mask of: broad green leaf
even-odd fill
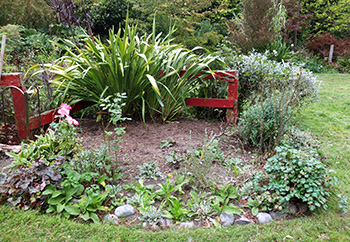
[[[51,198],[48,200],[48,204],[55,205],[59,204],[66,198],[62,196],[60,196],[58,197]]]
[[[52,194],[56,191],[57,191],[56,187],[54,185],[50,184],[49,184],[42,193],[42,195],[47,195]]]
[[[64,209],[70,214],[74,216],[77,215],[81,214],[80,213],[80,210],[78,206],[74,205],[66,205]]]

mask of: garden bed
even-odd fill
[[[156,163],[162,173],[165,175],[176,172],[178,167],[166,163],[166,156],[172,151],[182,152],[193,148],[197,148],[204,145],[205,139],[209,138],[211,134],[221,134],[224,132],[229,132],[230,125],[219,121],[191,120],[180,119],[176,121],[164,123],[156,122],[152,122],[145,124],[140,121],[131,121],[127,122],[123,125],[126,129],[126,134],[122,137],[121,148],[118,158],[118,163],[123,169],[123,182],[136,182],[139,171],[138,166],[152,161]],[[87,119],[80,122],[81,131],[78,136],[82,138],[83,148],[92,150],[99,149],[104,142],[104,135],[102,123],[97,123],[92,119]],[[240,154],[242,150],[242,145],[236,140],[227,138],[220,141],[220,148],[226,155],[233,154],[238,150]],[[160,148],[162,141],[168,141],[172,139],[175,143],[168,147]],[[230,175],[225,170],[217,176]]]

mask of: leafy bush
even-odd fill
[[[14,160],[7,168],[22,166],[29,168],[33,166],[33,161],[41,160],[49,164],[54,163],[58,156],[61,160],[65,160],[70,157],[71,158],[78,152],[81,150],[81,145],[79,145],[79,140],[76,136],[76,128],[71,125],[69,125],[67,121],[63,121],[56,124],[54,122],[52,126],[54,128],[48,130],[46,135],[38,135],[36,141],[30,141],[29,144],[22,143],[22,148],[20,154],[9,153],[8,155],[14,159]]]
[[[5,62],[5,66],[4,70],[7,72],[24,71],[31,66],[37,63],[47,62],[52,61],[59,57],[61,54],[59,49],[50,42],[55,41],[60,42],[61,38],[57,36],[53,35],[33,29],[27,29],[20,25],[9,25],[4,26],[0,27],[0,36],[5,33],[7,37],[5,49],[5,54],[4,58]]]
[[[277,130],[278,132],[269,136],[271,138],[266,147],[266,137],[263,136],[271,130],[264,131],[264,129],[273,127],[270,125],[265,126],[265,118],[260,118],[260,140],[257,131],[257,123],[253,118],[257,118],[259,113],[258,108],[251,108],[251,111],[246,112],[244,119],[246,119],[242,126],[252,124],[256,125],[253,127],[246,126],[240,130],[247,131],[251,137],[247,138],[253,145],[257,146],[255,142],[259,141],[259,148],[258,153],[266,152],[273,153],[273,147],[278,146],[282,135],[287,124],[291,118],[294,111],[298,109],[307,103],[316,99],[320,83],[312,73],[304,69],[300,66],[289,63],[281,63],[268,60],[267,55],[253,52],[249,55],[236,56],[232,58],[231,62],[234,69],[238,69],[240,73],[244,73],[240,76],[239,103],[241,103],[240,108],[244,107],[249,109],[250,106],[260,106],[260,117],[269,117],[271,124],[275,125],[273,130]],[[270,101],[275,104],[269,105]],[[271,118],[276,119],[271,122]],[[253,130],[249,131],[250,127]]]
[[[18,169],[13,169],[7,173],[6,177],[3,184],[0,184],[1,189],[0,190],[1,193],[0,198],[0,204],[11,204],[14,206],[21,204],[25,209],[32,208],[39,208],[46,209],[48,205],[45,202],[47,197],[41,194],[46,188],[46,187],[51,185],[59,187],[63,179],[60,173],[57,169],[61,161],[56,159],[54,164],[47,164],[45,160],[36,159],[31,162],[32,167],[23,167],[23,166]]]
[[[267,99],[262,105],[259,103],[250,107],[242,113],[239,124],[239,132],[242,139],[247,143],[251,144],[253,147],[258,148],[261,143],[262,145],[262,150],[267,151],[271,150],[275,140],[279,134],[279,130],[282,124],[281,123],[282,113],[277,107],[277,103],[272,99]],[[281,135],[285,134],[285,129],[282,129]]]
[[[345,51],[350,51],[350,41],[348,40],[343,40],[336,37],[332,34],[328,33],[324,33],[317,36],[313,36],[308,39],[307,45],[308,49],[312,51],[316,54],[320,54],[321,56],[324,60],[328,60],[330,48],[331,45],[335,45],[334,46],[333,60],[336,60],[338,57],[343,55]]]
[[[263,80],[268,77],[271,82],[275,81],[278,82],[282,82],[278,85],[284,84],[288,90],[292,91],[295,90],[295,80],[298,75],[300,79],[298,85],[298,86],[303,88],[303,92],[300,98],[305,99],[314,100],[317,96],[320,86],[320,81],[309,71],[304,69],[303,66],[291,63],[280,63],[269,60],[266,53],[259,53],[254,51],[248,55],[235,55],[226,57],[225,61],[231,69],[238,70],[240,74],[239,79],[239,103],[241,107],[246,103],[253,99],[258,89],[259,85],[261,85]]]
[[[341,67],[341,70],[345,72],[350,72],[350,50],[348,50],[344,52],[342,56],[338,57],[337,62]]]
[[[12,0],[8,1],[0,1],[0,8],[2,9],[2,13],[0,16],[0,27],[9,24],[14,24],[21,25],[27,28],[34,28],[38,29],[43,28],[47,28],[50,24],[54,22],[55,15],[50,3],[50,1],[42,0],[28,0],[24,2],[20,0]]]
[[[279,199],[278,201],[282,204],[295,200],[306,203],[311,211],[315,210],[318,207],[327,208],[326,202],[331,193],[330,189],[335,183],[335,178],[331,175],[331,171],[327,169],[326,165],[321,162],[322,157],[316,152],[311,153],[304,152],[285,146],[276,147],[276,155],[268,159],[264,169],[268,175],[269,181],[264,190],[272,191],[278,195]]]

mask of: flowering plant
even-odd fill
[[[59,110],[58,109],[58,114],[62,117],[66,117],[67,120],[69,125],[73,125],[71,124],[78,126],[79,124],[79,122],[71,117],[70,115],[70,111],[72,107],[69,105],[65,103],[62,103]]]

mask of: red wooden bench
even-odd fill
[[[31,131],[46,124],[53,122],[57,113],[57,109],[47,111],[35,116],[29,117],[28,99],[27,94],[22,83],[22,73],[11,73],[9,74],[2,74],[0,82],[0,86],[5,86],[10,87],[11,91],[15,115],[16,125],[18,130],[18,134],[21,139],[33,138]],[[214,75],[208,74],[208,76],[202,79],[208,80],[213,79],[218,79],[228,82],[228,95],[227,99],[197,98],[187,98],[185,101],[187,106],[212,107],[227,108],[227,122],[235,124],[237,116],[238,79],[238,71],[219,71],[214,73]],[[89,103],[82,101],[73,105],[72,106],[71,114],[89,106]],[[182,76],[186,71],[181,71],[180,75]],[[206,72],[201,72],[200,75]]]

